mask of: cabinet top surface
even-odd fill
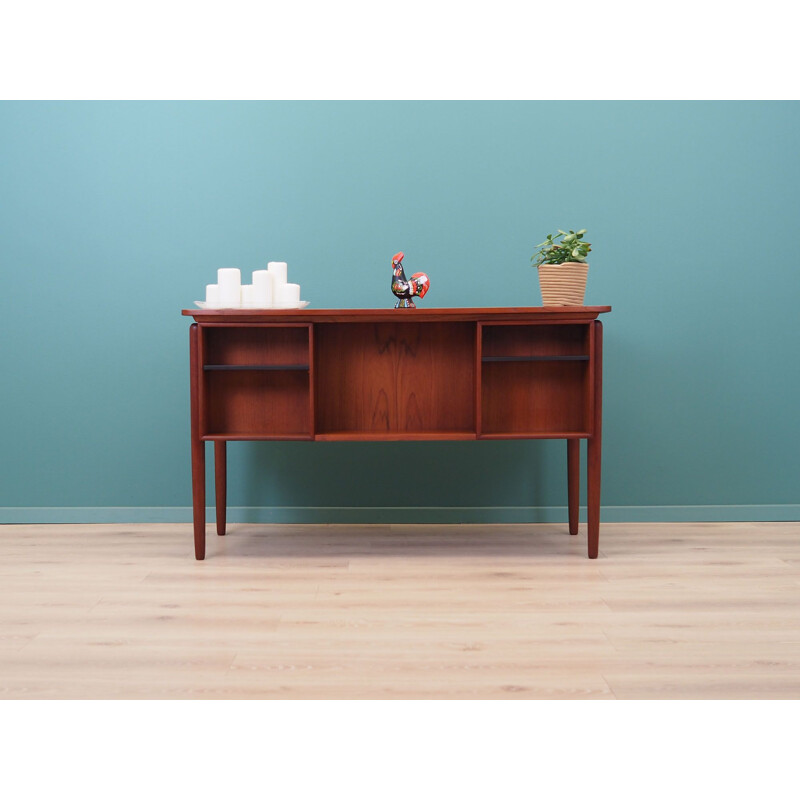
[[[611,306],[551,306],[543,307],[457,308],[426,308],[334,309],[182,309],[182,315],[193,317],[195,321],[206,324],[239,323],[276,323],[349,322],[374,322],[378,321],[405,322],[464,321],[575,322],[588,322],[597,318],[599,314],[611,312]]]

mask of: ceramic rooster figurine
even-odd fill
[[[393,294],[399,298],[393,308],[416,308],[411,298],[416,295],[421,299],[427,293],[430,283],[428,275],[422,272],[415,273],[409,281],[406,278],[402,264],[404,252],[399,252],[392,258],[392,265],[393,273],[391,286]]]

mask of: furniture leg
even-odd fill
[[[588,549],[588,557],[592,559],[597,558],[599,546],[600,497],[601,481],[602,400],[602,323],[596,319],[594,335],[594,396],[593,419],[593,435],[587,440],[587,460],[588,464],[587,487]]]
[[[198,325],[194,323],[190,329],[191,424],[192,491],[193,497],[193,518],[195,553],[196,559],[202,561],[205,557],[205,444],[200,437],[200,424],[199,395],[200,387],[199,340],[200,334]]]
[[[226,534],[226,441],[215,441],[215,485],[216,507],[216,524],[217,534],[221,536]]]
[[[205,443],[193,436],[192,443],[192,468],[194,533],[195,555],[197,560],[204,560],[205,554]]]
[[[567,439],[568,492],[568,507],[569,533],[572,535],[577,535],[579,522],[579,499],[580,467],[580,439]]]
[[[601,453],[600,437],[589,438],[587,445],[588,478],[587,483],[587,501],[588,539],[588,557],[592,559],[597,558],[599,546],[600,483],[601,473],[600,469]]]

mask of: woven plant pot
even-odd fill
[[[543,264],[538,267],[540,287],[544,306],[583,306],[589,264],[580,262],[566,262],[562,264]]]

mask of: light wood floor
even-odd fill
[[[599,560],[587,560],[584,524],[578,537],[570,537],[563,525],[431,526],[324,526],[232,525],[226,538],[209,531],[207,561],[194,562],[189,525],[0,525],[0,698],[800,698],[800,523],[736,523],[732,524],[603,524]]]

